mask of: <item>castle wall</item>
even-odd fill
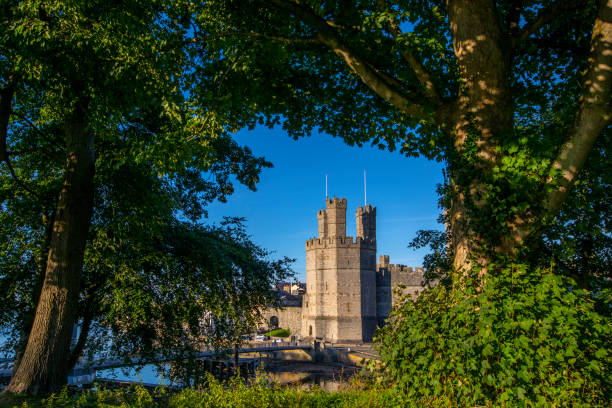
[[[302,327],[302,306],[286,306],[281,309],[274,309],[270,308],[263,311],[262,316],[264,320],[264,326],[269,327],[272,317],[278,317],[278,328],[290,329],[291,335],[300,336]]]
[[[355,214],[357,225],[357,239],[364,243],[360,252],[360,280],[361,300],[362,336],[364,341],[371,341],[373,333],[377,325],[376,292],[376,208],[366,204],[364,208],[358,207]]]
[[[376,301],[376,271],[375,267],[376,251],[376,244],[362,248],[361,252],[360,267],[361,315],[362,325],[362,337],[363,341],[372,341],[372,336],[377,326]]]
[[[391,309],[393,305],[397,304],[402,295],[410,295],[414,298],[424,290],[423,284],[424,280],[424,268],[413,268],[402,265],[389,264],[389,255],[381,255],[377,266],[376,285],[376,298],[377,320],[379,326],[383,326],[385,321],[388,317]],[[401,285],[405,285],[398,293],[394,289]]]

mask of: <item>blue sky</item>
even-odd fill
[[[396,152],[383,151],[369,146],[353,147],[347,145],[341,140],[321,133],[294,141],[280,129],[257,128],[251,131],[241,131],[234,136],[236,141],[251,148],[256,155],[264,156],[275,165],[272,169],[264,169],[255,193],[236,183],[236,192],[225,203],[214,202],[209,208],[209,220],[216,223],[224,216],[239,216],[247,218],[247,231],[258,245],[274,252],[273,257],[287,256],[296,259],[294,269],[300,281],[305,281],[305,241],[317,235],[316,211],[325,206],[325,175],[328,175],[328,196],[346,197],[348,203],[347,216],[347,235],[355,236],[355,209],[364,204],[363,171],[367,172],[367,202],[377,207],[377,240],[378,254],[389,254],[391,262],[420,267],[427,249],[415,250],[407,247],[418,229],[443,229],[436,221],[439,211],[437,204],[436,185],[442,181],[442,164],[420,158],[407,158]]]

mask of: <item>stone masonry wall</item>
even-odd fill
[[[377,298],[376,302],[378,326],[384,325],[384,321],[388,318],[392,306],[398,302],[398,295],[393,291],[399,284],[406,286],[401,292],[403,294],[409,294],[414,297],[424,290],[423,284],[424,280],[424,268],[413,268],[402,265],[389,264],[389,255],[381,255],[377,266],[376,283],[376,294]]]
[[[368,275],[366,265],[362,265],[362,251],[374,252],[361,240],[353,241],[353,237],[335,237],[337,238],[316,239],[306,242],[307,258],[307,292],[303,300],[304,313],[303,336],[312,337],[320,337],[336,341],[363,341],[362,311],[362,284],[362,280],[371,280],[369,287],[373,287],[374,269],[372,264],[369,269],[372,273]],[[372,315],[376,312],[371,307],[364,310]]]
[[[297,337],[301,336],[302,308],[301,306],[287,306],[280,309],[267,309],[262,312],[264,320],[264,326],[270,327],[271,318],[274,316],[278,318],[278,328],[290,329],[292,337],[294,335]]]

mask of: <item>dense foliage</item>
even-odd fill
[[[553,274],[550,269],[532,269],[523,265],[511,265],[489,280],[478,290],[472,282],[466,281],[464,291],[457,291],[440,285],[423,293],[415,302],[409,299],[393,310],[389,325],[379,332],[380,350],[389,374],[396,384],[401,384],[409,398],[427,404],[431,401],[447,401],[448,405],[469,406],[608,406],[612,384],[609,375],[612,365],[612,326],[609,318],[598,313],[590,293],[578,288],[573,280]]]
[[[193,66],[198,62],[189,33],[189,19],[182,18],[191,3],[178,1],[144,2],[7,2],[0,5],[0,308],[0,329],[4,350],[16,356],[16,373],[25,364],[17,382],[9,387],[22,393],[57,389],[85,348],[92,354],[102,350],[125,357],[138,351],[145,357],[159,351],[179,356],[199,348],[201,335],[222,338],[222,323],[232,319],[254,325],[259,309],[275,299],[269,295],[272,283],[288,276],[288,260],[275,261],[246,235],[240,220],[229,221],[220,226],[205,226],[206,205],[215,200],[226,201],[237,181],[254,190],[262,169],[272,164],[231,140],[230,132],[240,126],[222,111],[210,109],[205,98],[191,95]],[[69,345],[74,323],[81,327],[78,343]],[[204,318],[220,322],[214,326],[201,324]],[[227,308],[229,298],[238,300]]]
[[[573,182],[586,183],[587,190],[606,177],[611,113],[610,102],[610,60],[611,28],[606,16],[611,5],[604,1],[427,1],[360,1],[349,4],[339,1],[253,0],[246,2],[223,1],[207,3],[193,36],[201,40],[203,64],[198,75],[219,85],[197,90],[217,95],[216,106],[228,107],[234,116],[242,118],[250,125],[280,123],[293,138],[308,135],[315,129],[342,138],[349,144],[369,143],[411,156],[420,155],[447,163],[443,199],[446,260],[437,266],[457,270],[499,261],[498,257],[523,258],[537,256],[542,235],[572,195]],[[577,234],[562,227],[545,239],[549,249]],[[568,204],[559,225],[575,222],[581,211],[567,210]],[[590,176],[579,175],[583,166],[591,166]],[[587,155],[600,157],[597,165],[588,162]],[[588,241],[574,252],[589,252]],[[236,97],[250,102],[235,106]],[[245,85],[235,90],[234,83]]]
[[[609,344],[604,340],[610,326],[610,153],[612,61],[612,0],[546,0],[504,1],[478,0],[358,1],[276,0],[172,1],[84,2],[68,0],[60,2],[4,2],[0,30],[0,132],[3,257],[0,262],[2,321],[21,338],[15,349],[22,350],[31,326],[36,337],[17,390],[30,392],[59,386],[44,381],[63,376],[62,366],[32,381],[24,380],[63,363],[63,355],[51,349],[68,339],[74,320],[112,327],[124,350],[152,350],[159,346],[182,349],[193,336],[178,320],[193,328],[199,298],[214,293],[224,295],[226,316],[218,321],[218,339],[235,344],[257,314],[250,313],[263,297],[245,300],[245,288],[259,289],[242,260],[256,260],[255,272],[271,267],[281,276],[287,263],[266,264],[265,254],[236,229],[206,227],[196,224],[208,201],[231,194],[231,176],[253,188],[266,162],[230,141],[229,132],[245,126],[281,124],[292,137],[308,136],[315,128],[358,145],[365,143],[446,162],[446,173],[440,196],[446,232],[423,232],[414,244],[432,246],[429,277],[442,283],[416,303],[406,302],[381,340],[393,376],[406,386],[413,371],[418,386],[406,392],[425,403],[561,403],[577,398],[586,405],[609,399],[609,385],[599,372],[609,370]],[[205,289],[194,290],[199,281],[175,271],[186,270],[197,276],[208,270],[221,273],[218,286],[204,274]],[[448,346],[447,359],[427,360],[426,346],[443,354]],[[65,300],[57,294],[55,280],[69,287]],[[198,256],[210,248],[225,256],[219,259]],[[491,352],[500,357],[499,363],[482,366]],[[564,353],[568,350],[584,352],[584,362]],[[477,337],[485,323],[491,328],[491,337]],[[234,281],[221,274],[225,268],[239,273]],[[68,312],[57,316],[48,312],[57,306]],[[506,348],[517,348],[517,358],[506,356]],[[238,252],[228,249],[227,242],[237,242]],[[542,325],[553,318],[555,330]],[[534,338],[521,334],[531,328]]]
[[[219,81],[219,101],[235,96],[234,81],[247,84],[237,92],[253,102],[233,111],[237,115],[253,114],[263,123],[281,123],[291,136],[300,137],[318,129],[354,144],[369,143],[411,156],[418,155],[446,162],[445,180],[440,189],[445,232],[423,231],[414,245],[429,245],[434,253],[427,258],[429,278],[442,284],[414,303],[408,302],[395,312],[392,325],[378,336],[393,379],[406,387],[408,394],[424,404],[492,405],[605,404],[609,399],[610,310],[610,229],[609,198],[612,61],[611,1],[490,1],[486,0],[412,1],[342,1],[254,0],[247,2],[213,2],[194,36],[210,39],[202,53],[210,63],[201,75],[214,76],[220,69],[230,81]]]

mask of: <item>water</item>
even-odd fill
[[[335,392],[340,390],[347,386],[349,379],[337,374],[323,373],[318,370],[314,372],[310,369],[306,369],[302,371],[297,367],[291,371],[287,371],[275,372],[276,370],[265,372],[265,375],[274,382],[280,385],[305,389],[309,389],[316,386],[328,392]],[[158,373],[155,365],[146,365],[140,369],[132,368],[122,368],[102,370],[97,372],[96,378],[135,382],[156,385],[164,385],[168,386],[173,385],[171,381]]]
[[[169,379],[163,377],[162,373],[158,373],[158,370],[156,366],[151,364],[152,365],[146,365],[141,368],[136,368],[130,367],[100,370],[96,372],[96,379],[110,379],[122,381],[132,381],[158,385],[172,385]]]
[[[341,390],[348,385],[348,379],[330,378],[329,376],[316,373],[302,372],[284,372],[280,373],[268,373],[269,378],[280,385],[294,387],[307,390],[316,386],[328,392],[336,392]]]

